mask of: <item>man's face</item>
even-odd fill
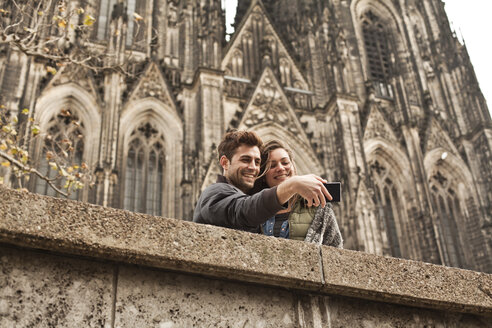
[[[246,193],[248,191],[253,187],[255,180],[259,173],[261,160],[259,148],[255,146],[242,145],[237,148],[235,153],[230,161],[223,155],[221,159],[221,164],[224,169],[224,175],[232,184]]]

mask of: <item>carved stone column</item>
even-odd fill
[[[201,148],[199,151],[201,155],[198,160],[203,163],[208,163],[213,149],[218,145],[224,133],[224,114],[222,101],[223,83],[223,73],[219,71],[205,69],[201,69],[198,74],[200,114],[201,118],[199,135],[197,135]]]
[[[119,114],[122,104],[122,95],[125,84],[121,73],[112,71],[105,74],[104,79],[104,105],[102,113],[101,136],[98,163],[97,171],[100,171],[97,181],[98,189],[96,203],[105,206],[118,206],[114,202],[113,198],[115,183],[118,175],[116,165]],[[117,66],[123,66],[124,62],[126,33],[128,18],[123,3],[119,3],[114,6],[112,14],[112,20],[110,24],[110,39],[108,43],[108,53],[114,56],[108,56],[109,59],[107,64]]]

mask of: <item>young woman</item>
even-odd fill
[[[287,209],[278,212],[261,226],[262,233],[272,236],[306,241],[341,248],[343,247],[343,242],[333,210],[329,202],[325,207],[308,207],[301,196],[295,195],[288,203]],[[296,170],[294,165],[292,152],[287,148],[278,140],[272,140],[264,144],[264,148],[261,157],[261,165],[259,178],[256,180],[254,190],[259,191],[265,188],[271,188],[296,175]]]

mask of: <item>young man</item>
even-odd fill
[[[326,181],[319,177],[314,175],[296,176],[275,187],[263,190],[251,196],[246,194],[253,186],[260,169],[260,152],[263,143],[256,133],[249,131],[231,131],[225,135],[218,148],[220,165],[223,169],[223,175],[218,177],[217,182],[204,190],[197,203],[193,217],[193,222],[209,224],[253,232],[258,231],[258,226],[284,208],[282,204],[286,203],[295,193],[299,194],[307,200],[309,206],[313,205],[325,207],[326,203],[325,195],[331,200],[331,196],[323,185]]]

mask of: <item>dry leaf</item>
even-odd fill
[[[86,15],[83,23],[86,26],[92,26],[96,20],[95,19],[94,17],[90,15]]]
[[[40,133],[40,127],[36,125],[34,125],[31,127],[31,131],[33,135],[36,135]]]
[[[143,19],[143,17],[139,15],[140,14],[134,12],[133,15],[136,22],[142,21]]]
[[[60,168],[59,172],[62,176],[66,177],[70,175],[68,173],[64,168]]]
[[[54,75],[58,72],[57,71],[54,67],[48,66],[47,65],[46,70],[47,72],[53,75]]]
[[[58,26],[61,28],[66,28],[67,23],[65,19],[61,19],[58,23]]]

